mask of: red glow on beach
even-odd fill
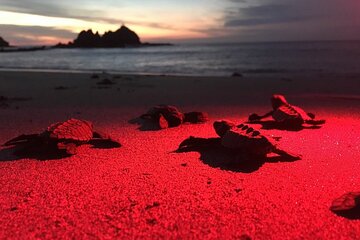
[[[91,235],[100,238],[130,238],[134,236],[145,238],[216,238],[220,236],[227,239],[245,237],[264,239],[298,238],[313,239],[334,239],[340,236],[349,239],[360,234],[359,220],[336,214],[330,210],[332,202],[343,194],[356,191],[359,185],[360,125],[358,112],[350,110],[358,102],[347,99],[334,100],[321,94],[309,96],[299,94],[300,88],[292,89],[287,95],[288,101],[316,114],[316,118],[328,120],[319,128],[307,128],[286,130],[255,123],[250,125],[270,138],[278,136],[276,143],[282,150],[301,155],[301,160],[286,160],[272,153],[261,159],[238,157],[222,148],[206,148],[177,152],[180,143],[190,136],[206,139],[219,138],[213,127],[213,122],[220,119],[228,119],[238,124],[247,121],[249,114],[266,112],[271,108],[270,97],[275,91],[269,88],[261,99],[252,91],[257,91],[257,86],[244,88],[245,80],[230,78],[226,80],[190,78],[181,82],[179,77],[131,76],[132,81],[137,87],[133,92],[127,76],[110,78],[116,83],[106,88],[98,88],[100,79],[90,78],[89,74],[47,73],[26,73],[23,77],[30,77],[34,82],[26,82],[15,73],[7,72],[2,76],[13,83],[19,83],[15,90],[9,90],[8,94],[14,96],[19,92],[25,96],[35,96],[32,100],[25,101],[7,100],[9,107],[0,110],[9,117],[0,119],[3,130],[0,140],[4,142],[20,134],[39,133],[52,123],[74,117],[92,121],[96,128],[120,140],[122,146],[118,148],[94,148],[88,144],[79,146],[75,155],[59,159],[45,160],[15,156],[11,150],[2,148],[0,152],[2,193],[0,199],[2,206],[0,213],[3,217],[1,238],[12,238],[15,231],[18,238],[86,238]],[[162,101],[161,92],[171,92],[181,112],[200,111],[208,112],[211,120],[202,124],[187,124],[161,130],[142,130],[139,125],[128,122],[147,111],[151,107]],[[273,86],[274,81],[256,80],[267,86]],[[70,79],[77,78],[78,88],[72,88]],[[150,83],[162,83],[151,88],[140,88]],[[215,90],[222,102],[212,97]],[[70,86],[61,90],[55,90],[55,86]],[[43,77],[57,79],[53,81],[42,81]],[[230,89],[222,95],[218,88]],[[335,79],[328,85],[338,85]],[[182,89],[194,89],[191,93]],[[17,111],[14,104],[20,106]]]

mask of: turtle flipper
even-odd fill
[[[181,142],[176,152],[185,152],[193,150],[211,147],[220,146],[221,144],[221,138],[200,138],[192,136],[190,136],[190,137]]]
[[[65,150],[67,154],[72,155],[78,154],[77,153],[77,145],[73,143],[65,143],[61,142],[57,144],[57,148],[60,150]]]
[[[151,120],[153,119],[153,116],[150,114],[147,113],[143,114],[139,117],[140,119]]]
[[[289,160],[299,160],[303,157],[301,155],[288,152],[278,148],[276,148],[271,151]]]
[[[314,125],[321,125],[325,123],[327,121],[325,120],[317,120],[311,119],[313,120],[307,120],[303,121],[307,124]]]
[[[88,142],[91,144],[96,148],[117,148],[121,147],[121,145],[119,141],[114,139],[108,134],[102,132],[96,131],[94,132],[93,133],[93,138]]]
[[[263,115],[262,116],[255,113],[254,113],[250,115],[249,114],[248,121],[251,122],[258,121],[264,118],[268,117],[272,115],[274,111],[273,110]]]
[[[103,132],[98,131],[94,131],[93,134],[93,139],[106,139],[110,137],[109,135]]]
[[[309,117],[312,119],[316,119],[314,118],[316,117],[314,113],[308,112],[307,115]]]
[[[12,146],[29,142],[30,141],[39,139],[39,134],[28,134],[30,135],[23,134],[8,141],[3,144],[3,146]]]

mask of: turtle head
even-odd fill
[[[226,133],[228,131],[236,126],[233,122],[226,120],[221,120],[219,121],[215,121],[213,124],[213,126],[215,130],[218,135],[218,136],[223,137]]]
[[[278,94],[274,94],[271,99],[271,101],[273,109],[277,109],[281,106],[289,104],[288,103],[283,95]]]

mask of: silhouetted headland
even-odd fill
[[[172,45],[168,43],[142,43],[139,36],[133,31],[123,25],[119,29],[114,32],[110,31],[106,32],[101,36],[98,32],[95,33],[90,29],[86,31],[84,30],[79,33],[77,37],[73,42],[69,42],[68,44],[64,44],[60,43],[55,46],[55,48],[119,48],[130,47],[153,46],[159,46]]]
[[[6,41],[1,37],[0,38],[0,52],[23,52],[32,51],[45,50],[50,48],[44,46],[28,47],[18,47],[10,45],[10,43]]]
[[[0,38],[0,47],[9,47],[9,43],[6,41],[1,37]]]

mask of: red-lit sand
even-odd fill
[[[100,128],[111,133],[120,140],[123,145],[120,149],[91,149],[87,146],[81,147],[78,155],[66,159],[42,161],[31,159],[17,159],[7,150],[0,151],[0,223],[1,229],[0,238],[30,239],[39,238],[107,239],[116,237],[124,239],[138,237],[152,239],[162,238],[201,239],[207,238],[228,239],[247,235],[254,239],[357,239],[360,235],[360,220],[350,220],[335,215],[329,209],[332,201],[346,192],[360,190],[360,85],[357,79],[331,79],[319,76],[314,79],[295,77],[290,81],[276,79],[222,78],[143,77],[125,76],[114,80],[118,83],[109,89],[97,89],[97,79],[90,79],[90,74],[30,73],[0,72],[0,95],[11,97],[32,97],[31,101],[12,101],[8,109],[0,109],[0,143],[22,133],[38,132],[51,123],[73,117],[91,120]],[[244,121],[251,112],[265,112],[270,109],[269,97],[276,92],[285,94],[290,102],[317,114],[321,118],[327,119],[327,123],[320,129],[306,129],[298,132],[271,130],[263,131],[281,137],[280,145],[285,149],[303,155],[303,159],[295,162],[266,162],[256,170],[247,173],[222,166],[223,155],[206,154],[200,157],[199,153],[172,153],[181,141],[191,135],[202,137],[216,137],[211,121],[224,118],[239,122]],[[210,113],[211,122],[199,125],[184,125],[176,128],[159,131],[140,131],[127,121],[144,112],[153,105],[160,103],[174,104],[184,111],[201,110]],[[53,90],[58,86],[68,86],[69,90]]]

